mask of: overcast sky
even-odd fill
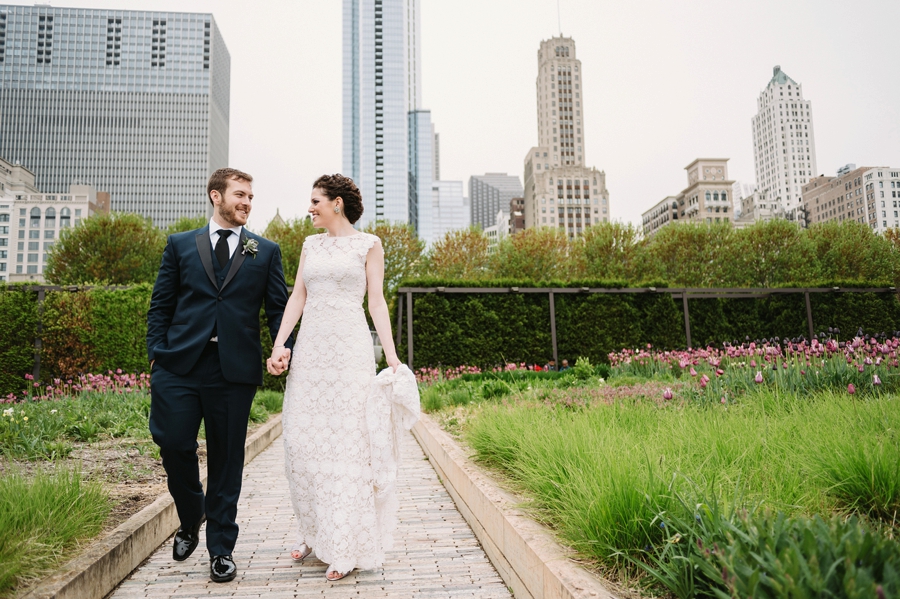
[[[750,118],[776,64],[803,86],[805,98],[811,100],[819,172],[832,175],[842,164],[900,166],[900,1],[896,0],[692,0],[680,1],[560,0],[561,33],[574,38],[582,65],[586,163],[606,172],[613,219],[639,223],[641,213],[666,196],[676,194],[687,185],[684,167],[697,157],[729,157],[729,175],[734,180],[755,182]],[[277,211],[287,218],[305,214],[311,182],[320,174],[341,171],[341,0],[56,0],[52,6],[213,12],[231,54],[230,164],[253,174],[256,197],[250,227],[260,231]],[[467,182],[471,175],[502,171],[522,177],[524,156],[537,141],[535,78],[539,42],[559,34],[556,0],[421,0],[424,102],[441,137],[441,178]]]

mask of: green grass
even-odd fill
[[[148,423],[150,407],[150,397],[148,393],[85,392],[75,396],[58,400],[30,401],[14,404],[0,404],[0,455],[11,458],[41,459],[66,457],[76,442],[92,442],[106,438],[129,438],[147,442],[150,438]],[[250,416],[250,422],[258,423],[266,421],[270,415],[282,411],[283,393],[261,389],[255,397]],[[200,435],[205,434],[202,425]]]
[[[108,498],[98,483],[88,483],[83,480],[80,471],[59,469],[52,474],[39,473],[27,478],[16,473],[0,476],[0,597],[12,597],[15,587],[45,573],[55,565],[68,559],[67,553],[79,543],[99,533],[110,509]]]
[[[892,395],[860,401],[846,394],[825,392],[803,398],[764,390],[750,393],[736,404],[706,408],[685,404],[660,408],[651,402],[625,401],[573,411],[537,405],[487,406],[467,422],[465,437],[479,459],[506,472],[536,501],[537,515],[553,524],[565,540],[585,554],[606,562],[615,551],[632,553],[659,542],[665,533],[653,522],[660,512],[676,508],[676,494],[712,497],[725,502],[755,505],[789,514],[824,514],[855,510],[874,517],[892,518],[898,507],[900,432],[900,398]]]

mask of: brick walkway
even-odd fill
[[[239,570],[237,578],[230,583],[217,584],[209,581],[205,537],[192,557],[181,563],[172,560],[170,539],[112,593],[111,599],[214,597],[231,597],[276,599],[300,597],[345,598],[510,598],[511,594],[481,549],[475,536],[458,511],[413,437],[410,433],[403,442],[403,462],[399,475],[400,513],[394,551],[388,553],[384,568],[376,571],[358,571],[344,580],[334,583],[324,580],[326,565],[310,557],[302,564],[294,564],[288,556],[295,531],[284,471],[283,443],[280,437],[245,468],[238,518],[241,529],[234,555]]]

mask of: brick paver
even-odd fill
[[[407,434],[403,442],[403,461],[399,474],[400,520],[393,551],[387,554],[384,568],[377,570],[356,572],[345,579],[334,583],[325,580],[326,565],[312,557],[295,565],[289,555],[295,532],[284,468],[283,442],[278,439],[245,468],[238,518],[241,529],[234,555],[239,570],[237,578],[229,583],[212,583],[208,576],[209,562],[204,537],[193,556],[182,563],[171,559],[170,539],[110,595],[113,599],[213,597],[228,597],[276,599],[301,597],[346,598],[449,598],[474,597],[486,599],[510,598],[511,594],[485,555],[473,533],[459,512],[411,434]]]

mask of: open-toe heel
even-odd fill
[[[326,579],[331,582],[335,582],[340,580],[346,577],[356,570],[352,569],[346,572],[341,573],[329,566],[326,572]]]
[[[290,553],[291,557],[294,562],[301,562],[312,553],[312,548],[304,543],[300,543],[293,546]]]

